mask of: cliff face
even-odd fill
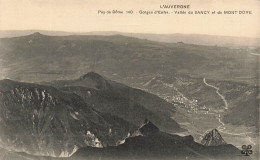
[[[2,80],[0,83],[0,139],[1,145],[12,150],[41,155],[66,157],[71,155],[78,149],[82,147],[88,146],[101,148],[110,145],[110,146],[115,145],[118,141],[123,139],[131,130],[132,125],[119,118],[101,114],[88,105],[78,96],[76,94],[64,92],[52,87],[47,86],[23,83],[6,80]]]
[[[224,140],[220,134],[217,129],[215,129],[211,131],[204,136],[201,142],[201,144],[205,145],[206,146],[216,146],[223,145],[227,144]]]

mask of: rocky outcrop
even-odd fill
[[[152,122],[147,119],[146,119],[144,124],[139,128],[139,132],[143,135],[155,134],[156,133],[160,131],[158,127],[153,124]]]
[[[224,140],[220,134],[217,129],[215,129],[211,131],[204,136],[201,142],[201,144],[205,145],[206,146],[216,146],[223,145],[227,144]]]

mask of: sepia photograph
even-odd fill
[[[260,0],[92,0],[0,0],[0,160],[260,160],[260,125],[259,114],[260,58]]]

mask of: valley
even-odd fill
[[[180,124],[182,128],[186,129],[186,132],[174,133],[183,136],[192,135],[195,141],[199,143],[201,142],[202,138],[206,133],[215,128],[219,131],[226,142],[234,145],[239,149],[243,144],[252,145],[255,152],[253,158],[256,159],[259,155],[258,148],[259,150],[259,132],[258,127],[245,125],[235,125],[228,123],[223,122],[223,118],[227,113],[230,108],[228,102],[220,89],[216,86],[210,84],[205,78],[201,79],[185,78],[181,78],[182,76],[175,77],[175,82],[168,79],[166,83],[162,75],[157,75],[152,78],[142,86],[140,86],[153,93],[158,95],[162,98],[169,102],[174,104],[178,111],[171,117]],[[211,99],[206,99],[202,97],[196,99],[192,96],[188,97],[189,94],[193,92],[197,93],[204,92],[205,86],[214,89],[212,90],[207,90],[205,94],[212,94]],[[194,82],[202,84],[200,85],[196,85],[192,90],[185,94],[178,90],[178,85],[175,85],[182,81],[181,86],[186,85],[191,85],[191,87]],[[213,103],[207,103],[207,101],[213,101]],[[231,108],[233,105],[231,102]]]

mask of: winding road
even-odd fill
[[[218,114],[218,118],[220,125],[216,128],[220,131],[219,132],[230,135],[237,136],[245,136],[247,137],[249,142],[253,145],[256,145],[255,142],[253,142],[252,138],[247,135],[253,132],[236,133],[232,133],[225,131],[226,129],[224,122],[222,120],[221,114]],[[205,78],[203,78],[203,81],[205,85],[215,89],[217,94],[218,94],[223,101],[225,105],[225,109],[229,109],[227,108],[229,107],[227,102],[225,98],[222,94],[219,93],[219,88],[210,84],[207,83]],[[204,132],[206,133],[209,131]]]
[[[204,84],[212,88],[216,89],[216,93],[220,96],[223,101],[225,105],[225,109],[228,109],[228,104],[225,98],[222,94],[219,93],[219,88],[215,86],[211,85],[207,83],[205,78],[203,78],[203,80]]]

